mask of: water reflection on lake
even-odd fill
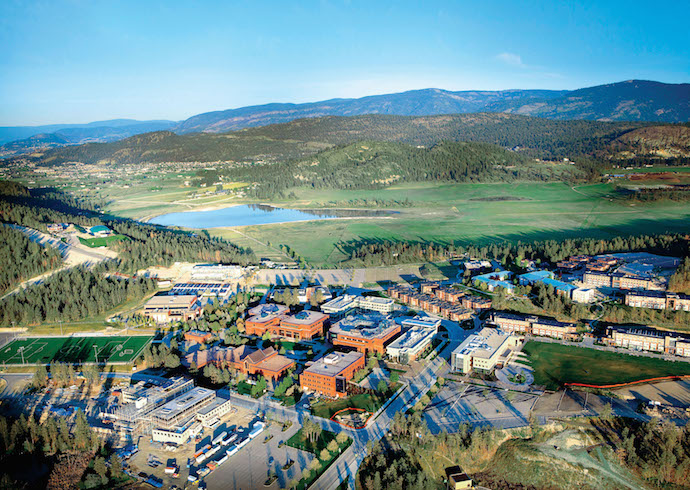
[[[176,226],[190,228],[209,228],[257,225],[310,220],[316,220],[361,217],[381,217],[395,215],[397,211],[333,209],[287,209],[267,205],[251,204],[234,206],[215,210],[182,212],[165,214],[151,219],[150,223],[168,226]]]

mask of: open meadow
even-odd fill
[[[392,217],[341,219],[209,230],[211,234],[226,238],[241,245],[253,247],[260,256],[263,252],[262,245],[269,243],[274,246],[285,244],[312,263],[319,265],[336,265],[351,256],[347,243],[362,240],[390,240],[431,241],[443,243],[490,243],[496,240],[557,240],[570,237],[599,237],[603,238],[642,233],[685,232],[690,224],[690,204],[664,201],[646,204],[626,202],[614,198],[612,184],[599,184],[572,186],[565,183],[522,183],[507,184],[440,184],[422,183],[401,185],[379,190],[333,191],[294,189],[297,200],[272,202],[277,206],[304,207],[319,207],[330,201],[340,202],[358,199],[409,200],[414,204],[410,207],[391,208],[400,212]]]
[[[534,371],[534,384],[554,390],[559,389],[565,383],[580,383],[602,385],[624,383],[658,377],[677,375],[690,375],[690,363],[666,361],[662,359],[603,351],[580,347],[534,341],[528,341],[522,351],[529,355],[529,362]]]

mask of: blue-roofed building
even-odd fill
[[[571,284],[556,279],[553,272],[545,270],[541,270],[520,275],[518,279],[520,285],[531,285],[536,283],[540,283],[552,286],[560,294],[564,294],[571,298],[572,292],[578,288]]]
[[[540,282],[546,279],[554,279],[554,273],[550,271],[544,270],[539,270],[520,275],[518,279],[520,285],[530,285],[536,282]]]
[[[97,225],[90,228],[89,229],[89,233],[95,236],[107,236],[111,234],[111,230],[107,227],[102,225]]]
[[[473,277],[473,281],[483,283],[487,285],[489,291],[494,291],[497,287],[501,287],[511,292],[516,288],[509,280],[512,275],[512,272],[503,270],[504,271],[493,272]]]
[[[553,279],[543,279],[542,283],[554,287],[558,293],[568,295],[566,296],[571,297],[573,291],[577,289],[577,287],[573,285],[559,280]]]

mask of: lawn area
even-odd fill
[[[571,346],[533,341],[528,341],[522,349],[528,355],[534,370],[535,383],[554,390],[569,382],[576,382],[600,385],[622,383],[664,376],[690,374],[690,363],[682,362],[671,362],[655,358],[643,357]]]
[[[93,248],[102,247],[106,247],[115,242],[122,240],[129,240],[129,237],[122,235],[112,235],[105,237],[96,237],[87,239],[80,237],[79,238],[80,243],[89,247]]]
[[[109,362],[128,363],[133,361],[152,340],[152,336],[99,336],[97,337],[37,337],[21,338],[14,340],[0,349],[0,363],[10,365],[35,364],[47,364],[53,361],[76,363],[87,362]]]
[[[316,471],[311,471],[309,478],[302,478],[297,485],[297,490],[302,490],[308,488],[313,482],[317,480],[340,455],[346,449],[351,445],[353,439],[349,438],[343,443],[338,445],[339,451],[331,454],[329,459],[325,461],[320,459],[320,452],[327,447],[330,442],[336,440],[337,434],[326,430],[322,430],[317,440],[313,443],[307,439],[302,427],[300,430],[287,440],[286,445],[313,453],[317,456],[321,463],[320,469]]]
[[[377,411],[400,386],[399,382],[392,385],[387,393],[381,394],[377,392],[374,394],[358,394],[334,400],[321,400],[311,405],[311,412],[315,415],[324,418],[329,419],[337,412],[346,408],[358,408],[366,410],[373,413]]]

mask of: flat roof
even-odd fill
[[[487,358],[491,358],[498,349],[510,338],[510,335],[500,333],[496,330],[484,327],[479,333],[470,335],[453,351],[452,355],[473,355],[474,357]]]
[[[364,354],[357,352],[350,352],[346,353],[342,352],[333,352],[317,360],[310,366],[305,369],[304,372],[314,374],[333,377],[337,376],[350,366],[365,356]]]
[[[252,308],[248,312],[250,316],[247,320],[252,322],[261,323],[269,321],[289,311],[288,306],[271,303],[269,304],[262,304]]]
[[[216,396],[209,405],[207,405],[198,410],[198,415],[204,415],[219,407],[226,403],[230,402],[230,400],[222,397]]]
[[[436,335],[436,331],[423,327],[414,327],[404,333],[388,346],[388,348],[395,349],[409,349],[413,348],[419,344],[428,340]]]
[[[286,315],[283,320],[284,321],[292,324],[305,325],[310,325],[319,321],[323,320],[328,316],[325,314],[317,311],[309,310],[304,310],[294,315]]]
[[[175,417],[181,412],[198,403],[204,399],[215,394],[215,392],[209,389],[201,387],[195,387],[161,406],[152,412],[152,416],[161,419],[170,419]]]
[[[337,297],[321,305],[321,309],[325,311],[329,309],[336,310],[340,310],[346,308],[355,308],[357,303],[355,296],[345,294],[345,295]]]
[[[442,322],[440,318],[424,317],[418,316],[413,317],[415,318],[408,318],[402,321],[402,325],[414,327],[420,327],[431,328],[440,326]]]
[[[175,308],[188,307],[197,299],[197,295],[157,295],[159,296],[154,296],[145,304],[145,308]]]
[[[335,334],[342,334],[355,337],[359,337],[368,339],[383,338],[390,334],[391,332],[401,327],[395,321],[388,317],[383,315],[372,313],[373,314],[349,315],[332,326],[329,331]]]

